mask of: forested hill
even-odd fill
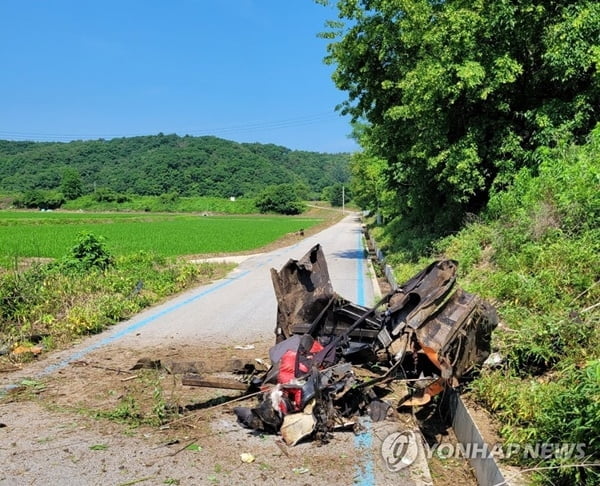
[[[214,137],[196,137],[158,134],[154,135],[106,140],[59,142],[32,142],[0,141],[0,191],[21,192],[36,189],[57,189],[66,173],[76,171],[83,182],[84,192],[90,192],[96,187],[105,187],[120,193],[151,195],[175,192],[183,196],[203,195],[224,197],[254,195],[266,186],[284,183],[304,183],[308,190],[307,196],[320,194],[323,188],[348,179],[349,154],[330,154],[292,150],[271,144],[239,143]]]

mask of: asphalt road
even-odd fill
[[[320,243],[325,253],[334,290],[342,296],[359,304],[370,305],[374,303],[373,285],[368,274],[361,238],[361,227],[357,214],[351,214],[337,224],[315,235],[306,238],[293,245],[270,252],[253,256],[245,260],[225,279],[208,286],[198,288],[149,311],[141,314],[127,324],[125,328],[138,325],[134,331],[120,338],[120,345],[135,344],[142,347],[179,342],[201,342],[239,344],[249,341],[268,341],[274,338],[277,305],[270,275],[270,268],[280,269],[289,259],[299,259],[315,244]]]

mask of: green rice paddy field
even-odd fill
[[[262,247],[289,233],[309,228],[321,222],[319,218],[286,217],[282,216],[205,216],[185,214],[102,213],[0,211],[0,260],[24,257],[60,257],[65,255],[76,242],[79,233],[88,232],[105,239],[106,248],[116,256],[143,250],[166,256],[170,256],[247,251]]]

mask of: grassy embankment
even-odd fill
[[[46,349],[66,345],[78,336],[97,332],[168,296],[188,288],[223,276],[232,267],[227,265],[189,263],[189,255],[255,251],[287,237],[301,229],[310,231],[324,224],[323,212],[315,212],[303,217],[259,216],[212,217],[184,214],[104,213],[1,211],[0,216],[0,348],[10,348],[17,344],[30,344],[41,339]]]
[[[506,359],[500,369],[485,369],[470,385],[470,395],[485,406],[497,419],[499,430],[506,443],[533,444],[585,444],[585,457],[555,454],[546,460],[519,458],[511,459],[524,467],[537,468],[531,480],[543,484],[600,484],[600,467],[572,467],[573,464],[600,463],[600,129],[596,129],[588,145],[539,150],[536,154],[540,163],[536,172],[522,171],[511,188],[492,197],[481,219],[469,223],[458,234],[435,241],[417,232],[399,231],[402,222],[393,222],[385,228],[375,228],[374,233],[387,249],[399,281],[405,280],[433,258],[445,257],[459,260],[459,280],[461,287],[495,302],[502,322],[494,334],[493,347]]]

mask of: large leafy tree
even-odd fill
[[[266,213],[273,212],[282,214],[293,215],[302,213],[305,209],[305,205],[299,198],[296,192],[296,187],[292,184],[281,184],[267,187],[257,196],[255,203],[262,213]]]
[[[351,159],[351,170],[352,176],[351,185],[351,189],[354,201],[363,208],[378,213],[390,207],[393,197],[391,191],[387,188],[386,175],[387,164],[385,160],[377,157],[370,156],[365,152],[356,152]]]
[[[83,195],[83,183],[80,175],[78,171],[74,169],[67,168],[63,172],[60,188],[62,192],[67,200],[72,200],[77,198]]]
[[[338,0],[339,21],[329,22],[330,31],[322,35],[330,40],[326,61],[335,65],[334,82],[349,95],[340,110],[369,125],[361,138],[369,157],[378,157],[386,160],[389,185],[398,196],[397,213],[415,215],[422,221],[452,225],[467,211],[476,211],[485,203],[491,189],[508,184],[517,168],[536,165],[535,147],[582,140],[600,119],[600,4],[596,1],[521,0]]]

